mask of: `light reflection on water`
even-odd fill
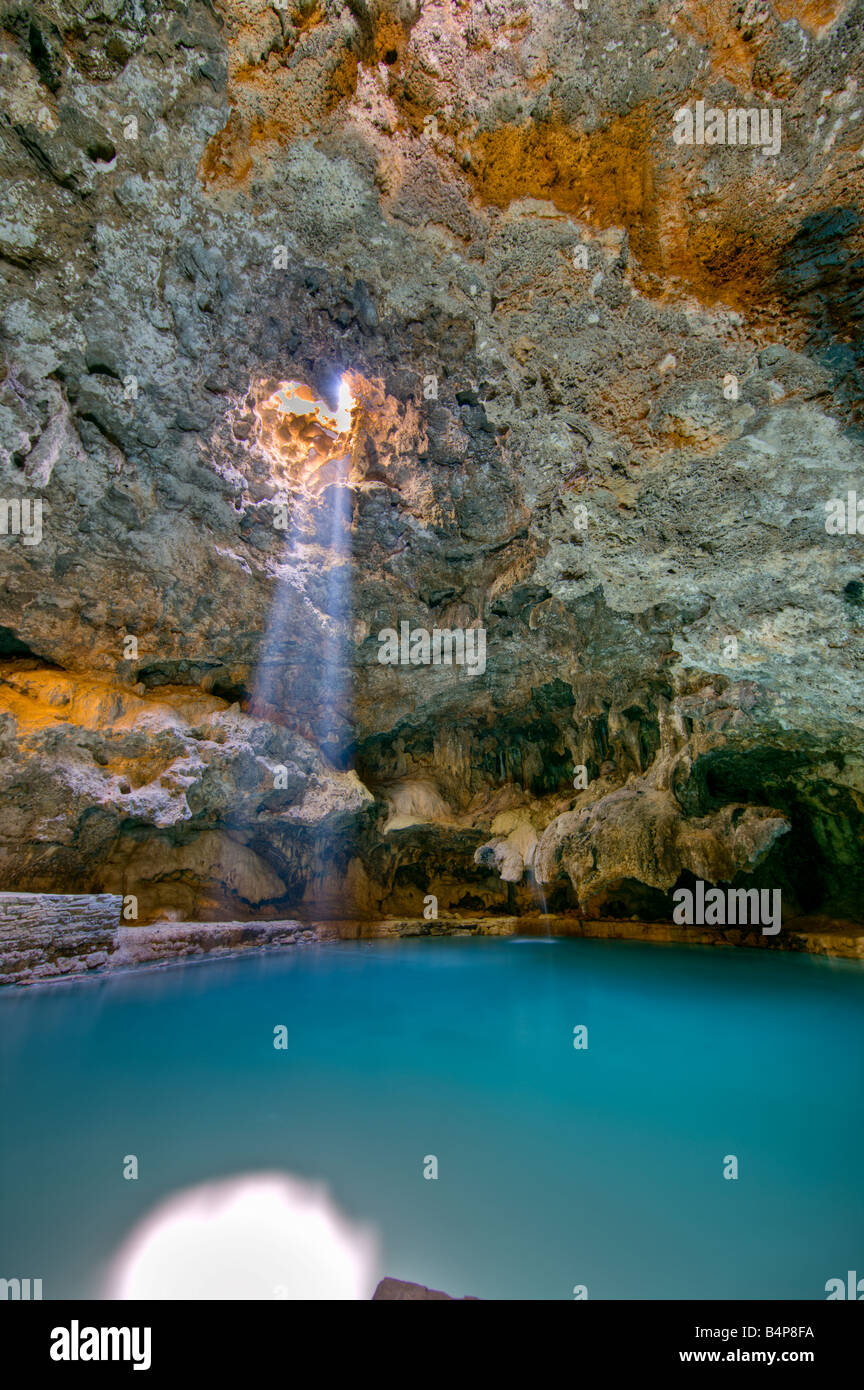
[[[118,1299],[370,1299],[380,1275],[376,1271],[376,1243],[373,1231],[348,1223],[321,1186],[302,1182],[283,1174],[252,1174],[201,1185],[170,1196],[136,1226],[116,1256],[103,1286],[105,1296]]]

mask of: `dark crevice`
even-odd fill
[[[19,638],[13,630],[4,626],[0,626],[0,659],[24,659],[36,662],[47,668],[59,670],[65,669],[55,662],[44,657]]]

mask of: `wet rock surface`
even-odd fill
[[[76,13],[50,0],[0,6],[0,54],[7,95],[1,122],[0,499],[42,502],[41,534],[0,534],[0,887],[136,897],[140,922],[412,917],[431,893],[444,913],[518,915],[541,905],[594,918],[670,920],[672,890],[694,880],[782,888],[785,915],[862,921],[862,559],[858,534],[826,532],[826,503],[864,485],[862,450],[861,0],[813,6],[663,5],[576,9],[528,2],[280,6],[115,0]],[[673,115],[693,103],[783,111],[781,150],[674,143]],[[486,668],[380,664],[378,633],[405,620],[420,629],[484,627]],[[318,413],[285,414],[273,396],[289,381],[307,386]],[[350,385],[351,417],[339,420],[340,381]]]

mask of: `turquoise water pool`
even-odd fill
[[[137,1221],[168,1195],[206,1180],[273,1170],[323,1181],[341,1211],[378,1231],[381,1273],[480,1298],[572,1298],[575,1285],[586,1285],[589,1298],[825,1298],[826,1280],[864,1266],[864,970],[857,964],[782,953],[596,941],[450,938],[418,941],[345,943],[5,993],[0,1000],[4,1143],[0,1209],[3,1276],[42,1277],[45,1297],[98,1296],[105,1264]],[[139,1157],[139,1180],[123,1181],[122,1159]],[[728,1155],[738,1159],[738,1180],[722,1177]],[[428,1155],[438,1159],[437,1180],[422,1176]],[[277,1026],[287,1027],[287,1049],[272,1046]],[[587,1049],[572,1045],[578,1025],[587,1027]]]

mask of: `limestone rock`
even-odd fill
[[[667,792],[632,783],[605,796],[590,807],[560,816],[547,827],[537,851],[537,871],[540,882],[552,882],[562,869],[568,874],[581,902],[625,878],[662,890],[670,889],[684,870],[710,883],[728,882],[758,866],[780,836],[789,832],[789,822],[781,815],[759,807],[727,805],[713,815],[685,819],[675,798]]]
[[[758,24],[704,6],[572,6],[501,0],[494,7],[327,1],[295,9],[229,0],[68,7],[34,0],[2,10],[0,420],[0,888],[138,896],[141,920],[419,916],[430,893],[445,912],[530,911],[535,868],[552,906],[660,917],[683,874],[770,876],[792,912],[860,921],[864,901],[861,559],[855,534],[826,532],[826,507],[862,484],[862,319],[861,0],[766,8]],[[780,149],[674,142],[675,113],[699,100],[724,108],[782,108]],[[418,628],[484,627],[486,669],[379,662],[379,633],[405,620]],[[19,524],[40,503],[40,535]]]
[[[121,899],[115,895],[37,895],[26,893],[0,892],[0,986],[99,970],[107,965],[116,948],[116,934],[121,914]]]

